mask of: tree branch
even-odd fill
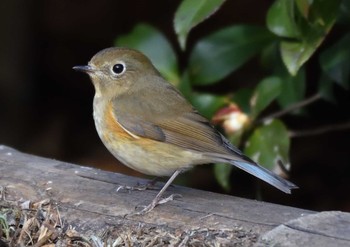
[[[310,104],[320,99],[321,97],[321,95],[320,94],[316,94],[302,101],[296,103],[282,110],[271,114],[259,120],[258,122],[264,122],[268,120],[273,118],[277,118],[287,114],[288,113],[305,106]]]
[[[318,135],[333,131],[337,131],[346,129],[350,129],[350,122],[345,122],[347,123],[335,124],[331,125],[323,126],[322,127],[310,130],[298,131],[291,131],[290,130],[289,135],[291,138],[309,136]]]

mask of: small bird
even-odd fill
[[[95,94],[93,102],[93,116],[98,134],[107,149],[120,161],[127,166],[141,173],[158,177],[163,176],[171,176],[152,202],[140,212],[141,214],[149,212],[160,203],[162,195],[168,187],[178,175],[196,165],[220,162],[231,164],[257,177],[284,192],[290,194],[292,189],[298,188],[296,185],[280,177],[261,166],[243,154],[240,150],[235,147],[202,116],[182,95],[176,88],[165,80],[147,57],[140,52],[129,48],[115,47],[102,50],[95,55],[86,66],[74,66],[74,70],[85,72],[90,76],[95,89]]]

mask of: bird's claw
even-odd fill
[[[119,192],[121,190],[133,191],[137,190],[138,191],[142,191],[153,188],[156,182],[156,179],[153,180],[145,184],[139,184],[139,183],[135,186],[121,185],[117,187],[116,192]]]
[[[174,200],[175,197],[177,197],[181,198],[183,196],[179,194],[171,194],[170,196],[165,198],[158,201],[157,205],[160,205],[168,202]]]
[[[151,211],[158,205],[164,204],[170,201],[174,200],[175,197],[183,197],[179,194],[171,194],[171,195],[167,197],[162,199],[158,198],[155,198],[148,206],[144,206],[144,208],[140,211],[130,214],[131,215],[144,215],[150,212]]]

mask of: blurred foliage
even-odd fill
[[[188,68],[191,82],[196,85],[203,85],[214,84],[236,70],[251,58],[258,53],[269,43],[273,40],[273,36],[265,29],[260,27],[245,25],[238,25],[230,27],[224,28],[213,33],[203,38],[196,43],[190,55]]]
[[[289,163],[290,138],[287,126],[278,118],[286,114],[295,114],[302,107],[313,101],[305,97],[307,83],[305,66],[311,63],[318,68],[319,74],[312,76],[320,81],[317,91],[313,92],[313,99],[324,99],[331,102],[336,101],[333,92],[334,83],[348,91],[350,84],[350,27],[350,1],[334,0],[330,1],[318,0],[274,0],[266,14],[266,26],[256,26],[245,24],[228,26],[210,33],[196,41],[188,56],[186,66],[180,71],[176,53],[170,43],[160,31],[146,24],[139,24],[129,33],[116,39],[115,45],[135,48],[148,55],[165,78],[180,89],[188,99],[204,116],[211,119],[217,111],[230,104],[237,107],[228,114],[222,118],[225,123],[221,125],[231,142],[244,150],[247,155],[269,169],[275,169],[281,161],[285,164]],[[199,1],[183,0],[175,13],[174,28],[181,50],[185,51],[187,38],[193,28],[220,9],[224,4],[224,0],[203,0]],[[255,89],[245,88],[223,95],[216,95],[210,92],[197,91],[198,87],[217,84],[223,79],[236,71],[254,57],[259,59],[261,68],[268,76],[257,83]],[[222,188],[229,189],[232,166],[217,163],[213,171]],[[346,31],[335,43],[322,45],[335,24],[343,27]],[[280,107],[280,111],[261,118],[262,113],[274,102]],[[241,129],[229,134],[225,127],[232,123]],[[243,113],[249,121],[240,122],[234,117],[241,117]],[[317,58],[310,61],[311,56]]]
[[[189,0],[183,0],[175,14],[174,23],[174,28],[177,35],[179,43],[182,49],[185,49],[186,45],[186,40],[189,33],[192,28],[196,26],[205,19],[214,13],[222,4],[226,0],[195,0],[197,1]]]

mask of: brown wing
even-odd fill
[[[234,148],[222,135],[211,126],[207,119],[198,114],[193,108],[173,86],[165,82],[160,81],[157,85],[156,90],[141,89],[137,92],[131,92],[114,98],[112,102],[114,113],[119,122],[125,129],[138,136],[169,143],[185,148],[202,152],[224,154],[232,154],[232,151],[238,154],[242,154],[239,150]]]

